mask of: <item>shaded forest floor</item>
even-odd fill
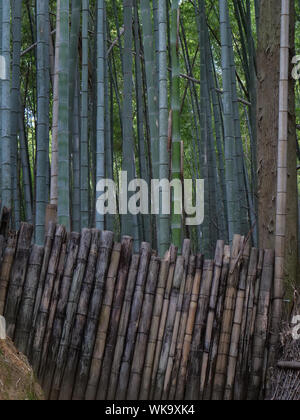
[[[0,339],[0,401],[17,401],[44,400],[43,392],[40,387],[35,381],[32,369],[29,365],[27,359],[17,351],[11,341],[9,340],[4,341]]]

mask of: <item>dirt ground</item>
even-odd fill
[[[0,401],[18,401],[45,400],[40,386],[36,382],[34,378],[33,372],[28,363],[27,359],[17,351],[10,340],[6,340],[4,341],[0,340]]]

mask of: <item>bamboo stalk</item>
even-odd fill
[[[142,378],[143,370],[146,354],[148,339],[153,311],[154,302],[160,267],[160,259],[153,255],[149,268],[149,272],[145,292],[143,304],[137,335],[135,347],[133,355],[133,360],[131,366],[131,372],[128,385],[127,400],[138,400]]]
[[[210,260],[205,260],[203,268],[203,278],[200,290],[198,305],[198,309],[195,322],[190,354],[189,358],[187,376],[187,384],[185,398],[188,400],[199,399],[201,364],[201,349],[203,346],[203,342],[208,313],[208,308],[212,284],[214,263]]]
[[[170,252],[168,252],[162,262],[159,276],[157,289],[150,329],[144,368],[139,399],[144,401],[149,399],[149,395],[151,383],[151,377],[155,354],[155,350],[156,346],[159,328],[161,315],[163,306],[164,298],[166,288],[170,263]]]
[[[170,388],[168,398],[170,400],[174,400],[175,398],[177,381],[178,377],[183,347],[186,328],[188,319],[191,297],[192,295],[195,276],[196,262],[196,256],[190,256],[187,276],[183,301],[181,314],[180,319],[180,323],[176,345],[176,349],[175,354],[171,376]]]
[[[48,270],[43,293],[35,327],[35,332],[30,356],[31,358],[32,365],[36,374],[38,375],[40,366],[44,340],[49,314],[52,294],[61,252],[63,244],[66,238],[66,232],[64,226],[58,226],[56,230],[54,242],[49,263]],[[70,241],[75,244],[79,244],[79,235],[71,237]]]
[[[247,399],[250,400],[257,400],[260,393],[260,388],[263,381],[263,373],[265,353],[265,348],[269,331],[268,330],[269,312],[271,301],[272,291],[271,293],[274,271],[274,260],[275,256],[273,250],[267,250],[265,251],[260,291],[257,312],[253,345],[253,350],[251,371],[249,383]]]
[[[28,265],[28,269],[21,302],[16,329],[15,340],[15,344],[19,351],[24,354],[27,354],[29,338],[32,325],[32,318],[36,293],[44,254],[44,248],[39,246],[35,245],[32,250]]]
[[[157,338],[157,342],[155,351],[155,355],[151,380],[150,396],[150,400],[154,399],[155,386],[158,369],[160,358],[164,335],[168,312],[170,302],[170,298],[173,282],[176,262],[177,252],[177,248],[171,245],[170,252],[170,264],[168,276],[167,283],[163,304],[160,322],[158,334]]]
[[[11,270],[10,279],[7,296],[5,315],[7,326],[7,335],[12,338],[14,338],[15,329],[19,308],[21,301],[24,283],[25,281],[28,262],[30,255],[30,250],[33,231],[33,226],[22,222],[19,234],[17,247],[12,268]]]
[[[129,237],[125,236],[122,241],[122,246],[119,270],[113,300],[110,320],[108,330],[107,342],[102,365],[103,367],[100,378],[100,385],[104,390],[108,390],[108,385],[113,359],[113,354],[116,342],[118,329],[126,287],[126,283],[132,257],[133,240]],[[94,345],[94,341],[96,337],[96,330],[92,324],[93,339],[92,344],[88,333],[91,329],[88,324],[87,324],[82,351],[81,361],[80,362],[78,372],[80,372],[80,381],[82,384],[82,390],[85,394],[87,400],[95,398],[97,390],[94,386],[90,388],[88,384],[91,361],[93,355]],[[93,319],[91,319],[91,323],[93,324]]]
[[[177,400],[183,400],[185,390],[187,369],[188,363],[195,323],[198,304],[200,290],[202,279],[203,256],[198,254],[196,262],[196,270],[190,304],[183,345],[182,356],[180,364],[179,372],[178,376],[176,393],[175,398]]]
[[[120,260],[121,248],[121,243],[116,243],[113,248],[111,260],[107,278],[105,293],[103,300],[95,344],[95,349],[100,341],[100,358],[102,358],[105,347],[107,332],[110,316],[112,303]],[[74,381],[76,373],[76,368],[80,355],[80,350],[87,318],[88,302],[84,299],[79,304],[78,312],[73,333],[68,359],[68,365],[70,365],[68,377],[68,381],[74,388],[73,400],[80,399],[77,393],[77,381]],[[74,370],[73,375],[71,369],[72,365]],[[91,369],[93,372],[93,367]],[[67,377],[66,372],[65,375]]]
[[[202,360],[202,367],[200,379],[200,400],[202,400],[204,393],[209,361],[209,357],[213,336],[215,320],[215,314],[216,312],[219,294],[219,287],[221,279],[222,270],[224,255],[224,241],[218,241],[217,244],[214,262],[214,274],[212,283],[212,287],[209,306],[209,310],[206,330],[204,344],[204,348]]]
[[[3,259],[1,264],[0,281],[0,315],[4,315],[5,306],[10,276],[16,250],[17,242],[17,233],[11,233],[8,238],[7,245],[4,252]]]
[[[221,333],[216,366],[216,372],[214,380],[213,391],[212,396],[213,400],[222,400],[224,395],[224,390],[226,379],[227,367],[230,345],[230,340],[232,329],[237,292],[239,277],[239,260],[242,238],[241,236],[235,235],[233,240],[231,261],[230,262],[230,269],[224,306],[224,310]]]
[[[209,358],[209,363],[205,387],[203,397],[204,400],[211,400],[212,392],[217,360],[219,343],[221,334],[222,321],[224,308],[225,298],[227,286],[228,276],[230,266],[230,262],[231,252],[230,246],[224,246],[224,252],[223,263],[219,290],[218,299],[215,316],[213,331],[213,338]]]
[[[140,260],[140,255],[133,255],[130,269],[128,277],[126,290],[123,304],[122,305],[122,311],[118,327],[118,331],[116,343],[114,351],[113,360],[111,368],[111,372],[110,377],[108,383],[108,390],[99,388],[98,394],[98,398],[103,400],[107,397],[108,400],[114,400],[118,384],[118,380],[121,362],[126,339],[126,335],[128,327],[129,320],[132,303],[133,296],[136,284]]]
[[[242,262],[242,267],[240,277],[239,288],[238,290],[232,331],[228,362],[227,375],[227,379],[225,387],[224,400],[232,400],[233,396],[236,373],[237,362],[239,350],[240,338],[241,330],[242,326],[244,305],[246,292],[247,282],[247,276],[249,263],[250,253],[250,246],[249,241],[245,244],[243,253]]]
[[[116,400],[125,400],[130,372],[130,364],[132,360],[134,349],[137,331],[141,315],[148,270],[151,256],[151,248],[150,244],[144,243],[141,247],[141,255],[139,269],[132,304],[125,345],[120,370],[118,386],[116,392]]]
[[[168,362],[169,355],[172,343],[174,328],[176,328],[175,322],[176,314],[178,306],[178,302],[180,299],[180,292],[182,291],[182,287],[184,272],[185,260],[183,256],[178,256],[177,258],[171,294],[164,334],[162,348],[157,372],[155,389],[154,396],[154,400],[161,400],[163,394],[164,388],[164,384]],[[178,334],[178,328],[177,331]]]

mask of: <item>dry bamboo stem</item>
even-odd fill
[[[122,311],[118,327],[118,331],[116,343],[113,358],[110,377],[108,383],[108,389],[101,390],[101,386],[99,386],[98,399],[103,400],[107,397],[108,400],[114,400],[118,383],[119,372],[125,343],[129,320],[132,303],[133,296],[136,284],[140,260],[140,255],[133,255],[130,269],[128,277],[127,284],[124,301],[122,305]]]
[[[212,286],[213,272],[214,265],[213,261],[205,260],[203,268],[203,278],[200,290],[198,305],[191,348],[188,365],[187,383],[185,399],[190,400],[199,400],[201,365],[201,358],[205,331],[208,314],[208,310],[211,290]]]
[[[190,302],[187,322],[183,344],[182,354],[178,376],[177,382],[177,386],[175,398],[177,400],[183,400],[184,396],[186,381],[186,377],[188,362],[192,340],[193,335],[196,316],[199,297],[201,281],[202,281],[203,255],[198,255],[196,262],[196,271],[194,279],[193,288]]]
[[[47,326],[53,289],[63,244],[66,238],[66,232],[64,227],[58,226],[55,234],[55,238],[53,246],[43,293],[35,327],[35,332],[31,352],[31,357],[32,365],[37,376],[38,375],[41,361],[44,339]],[[76,233],[71,240],[75,247],[76,251],[78,250],[79,239],[80,235]]]
[[[2,263],[2,259],[3,253],[5,249],[6,245],[6,238],[2,235],[0,235],[0,264]]]
[[[220,282],[219,292],[218,299],[215,316],[213,331],[213,338],[209,358],[209,364],[208,368],[207,373],[206,383],[203,396],[203,400],[211,400],[214,379],[219,345],[221,333],[222,322],[224,307],[226,293],[227,287],[228,276],[230,265],[231,250],[229,246],[225,245],[224,250],[223,264]]]
[[[280,361],[282,362],[278,362],[277,367],[281,369],[288,370],[300,370],[300,362],[296,362]]]
[[[150,400],[154,398],[156,379],[160,358],[163,341],[167,319],[168,311],[170,302],[170,298],[174,277],[175,268],[178,249],[171,245],[170,252],[170,264],[167,282],[163,304],[160,322],[154,359],[152,375],[151,377]]]
[[[44,378],[43,387],[45,394],[50,397],[52,381],[55,370],[58,351],[63,328],[65,317],[66,319],[66,310],[68,302],[70,290],[72,283],[72,277],[64,275],[62,281],[58,303],[52,330],[52,334],[48,351],[47,361],[45,364],[45,371],[47,374]],[[78,261],[75,273],[79,271],[84,272],[88,258],[92,236],[92,232],[86,229],[82,231],[79,251],[78,254]],[[94,236],[94,255],[97,250],[98,245],[96,236]],[[93,254],[93,245],[90,250]]]
[[[196,264],[196,257],[191,255],[189,263],[187,276],[184,296],[180,321],[178,336],[176,344],[176,348],[173,366],[172,370],[170,387],[168,399],[173,400],[175,399],[177,382],[180,366],[185,335],[188,318],[191,299],[194,284]]]
[[[206,380],[209,361],[209,356],[211,348],[212,339],[215,320],[215,315],[218,301],[220,281],[222,272],[223,261],[224,255],[224,248],[225,244],[224,241],[218,241],[217,244],[214,262],[214,274],[212,283],[212,287],[209,306],[209,310],[206,330],[204,344],[204,348],[202,360],[202,366],[200,378],[200,400],[204,399],[203,398]]]
[[[113,248],[111,260],[107,278],[105,293],[103,300],[95,344],[95,348],[100,342],[100,358],[102,361],[103,354],[105,347],[107,332],[110,316],[112,303],[120,260],[121,248],[121,243],[116,243]],[[74,366],[74,374],[68,369],[70,372],[68,376],[71,376],[72,380],[68,379],[73,386],[75,382],[75,386],[73,396],[73,400],[82,399],[82,396],[77,395],[77,381],[74,382],[76,371],[76,366],[77,366],[80,354],[81,342],[83,335],[87,316],[88,302],[85,304],[80,302],[77,317],[75,324],[75,329],[73,332],[74,337],[72,337],[68,360],[69,367]],[[80,310],[81,306],[83,310]]]
[[[17,242],[17,234],[12,232],[9,236],[6,248],[5,249],[1,266],[0,281],[0,315],[4,315],[5,305],[6,301],[9,282],[10,276],[16,250]]]
[[[245,296],[243,320],[242,319],[241,338],[240,349],[238,357],[234,390],[234,400],[244,400],[246,396],[245,392],[247,381],[248,360],[249,354],[249,348],[251,332],[251,327],[253,315],[254,307],[255,290],[257,281],[258,250],[254,247],[251,251],[248,274],[247,281],[246,296]]]
[[[20,309],[16,329],[15,340],[15,344],[19,351],[24,354],[27,354],[27,350],[28,344],[32,323],[32,318],[36,293],[43,259],[44,253],[44,248],[39,246],[34,245],[32,249],[31,255],[29,261],[28,269],[21,302]]]
[[[163,262],[162,260],[158,283],[153,313],[149,335],[149,339],[147,348],[147,352],[146,356],[139,399],[145,401],[149,399],[149,395],[151,383],[151,377],[155,355],[155,351],[159,327],[163,304],[170,263],[170,253],[168,252]]]
[[[130,372],[130,364],[132,360],[139,321],[141,316],[143,302],[148,270],[152,251],[151,246],[145,242],[141,247],[141,256],[135,291],[133,298],[132,305],[125,346],[120,370],[119,379],[116,395],[116,400],[125,400]]]
[[[154,302],[160,266],[160,259],[156,257],[152,257],[149,269],[149,272],[145,292],[141,316],[139,324],[131,369],[130,379],[128,385],[127,400],[138,400],[143,370],[146,354],[149,331],[150,329]]]
[[[225,387],[224,400],[233,400],[234,384],[236,375],[236,371],[239,349],[240,340],[241,336],[241,330],[243,318],[244,305],[247,285],[247,276],[249,263],[250,253],[250,245],[248,241],[244,247],[243,255],[242,260],[242,267],[240,277],[239,287],[237,295],[235,311],[232,330],[231,341],[230,345],[228,362],[227,375],[227,379]]]
[[[274,270],[274,259],[275,255],[273,250],[265,250],[263,269],[258,305],[253,346],[252,365],[248,390],[247,400],[257,400],[260,393],[260,387],[263,382],[263,373],[265,354],[265,348],[267,341],[268,334],[269,312],[271,300],[271,293]]]
[[[177,317],[176,315],[179,301],[181,300],[181,307],[182,305],[182,300],[181,291],[183,296],[182,283],[186,283],[184,277],[185,261],[184,257],[178,255],[177,259],[172,289],[171,293],[169,306],[162,347],[157,374],[156,381],[154,396],[154,400],[161,400],[163,394],[164,388],[164,384],[168,362],[169,355],[174,335],[174,331],[177,327],[177,334],[178,332],[178,326],[176,326],[176,321]]]
[[[33,226],[22,222],[19,234],[17,247],[13,265],[11,271],[7,297],[7,301],[5,315],[7,326],[7,335],[13,339],[14,337],[16,323],[24,285],[30,253],[31,242],[33,233]]]
[[[126,287],[126,284],[132,256],[133,240],[129,237],[124,237],[122,241],[122,246],[119,271],[113,299],[112,309],[109,324],[106,346],[102,365],[103,367],[100,378],[100,387],[107,391],[110,376],[118,329]],[[86,399],[89,400],[95,398],[97,390],[94,386],[89,389],[88,385],[90,368],[91,364],[91,359],[93,355],[94,343],[93,341],[92,346],[85,336],[85,339],[82,351],[82,368],[79,364],[79,372],[85,372],[81,374],[82,390],[84,389]],[[94,334],[94,341],[96,336],[96,328]]]
[[[273,368],[276,363],[276,357],[279,345],[279,337],[281,329],[284,293],[285,269],[286,239],[287,211],[287,195],[288,173],[288,147],[289,135],[288,131],[289,115],[289,102],[288,98],[289,86],[289,72],[290,50],[289,42],[290,36],[290,0],[281,0],[281,29],[280,52],[280,70],[279,93],[279,113],[278,136],[277,184],[276,220],[275,243],[275,274],[272,309],[272,322],[268,366]]]
[[[232,329],[237,293],[239,278],[239,270],[240,268],[238,263],[241,247],[242,237],[238,235],[235,235],[232,248],[232,255],[230,265],[230,270],[224,306],[224,310],[221,333],[216,366],[216,372],[214,380],[213,394],[212,395],[213,400],[222,400],[224,395],[224,389],[226,381],[227,366],[230,346],[230,341]]]

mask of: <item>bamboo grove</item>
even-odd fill
[[[258,246],[267,224],[259,223],[263,197],[259,196],[263,176],[260,166],[262,134],[257,110],[264,105],[257,88],[260,61],[257,52],[264,32],[265,14],[261,9],[273,0],[110,0],[11,0],[0,2],[0,54],[5,65],[0,84],[1,152],[1,204],[12,209],[14,229],[18,229],[22,220],[35,225],[35,244],[43,246],[47,222],[53,221],[65,226],[67,230],[79,232],[86,227],[114,231],[118,237],[129,234],[134,240],[135,250],[139,250],[141,243],[146,240],[163,256],[173,242],[180,249],[184,238],[190,238],[195,251],[212,258],[217,240],[221,238],[230,244],[235,234],[250,235],[254,246]],[[112,179],[118,184],[120,171],[127,171],[128,183],[138,177],[151,185],[151,179],[205,179],[204,224],[196,227],[186,227],[185,216],[175,215],[176,201],[172,200],[173,215],[157,214],[100,215],[96,210],[97,183],[104,178]],[[294,185],[293,195],[297,197],[297,164],[291,160]],[[292,230],[297,237],[298,215],[293,222]],[[299,29],[296,12],[296,23],[293,28]],[[279,71],[279,60],[275,72]]]

